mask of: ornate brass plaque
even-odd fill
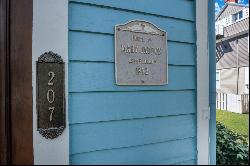
[[[119,25],[115,26],[115,60],[116,80],[116,84],[121,85],[162,85],[167,84],[167,69],[168,65],[167,58],[167,34],[165,31],[161,30],[151,23],[144,21],[132,21],[123,25]]]
[[[64,63],[61,57],[56,54],[52,52],[47,52],[49,53],[45,53],[38,58],[37,65],[37,116],[38,114],[37,120],[37,124],[39,133],[44,137],[48,139],[53,139],[61,135],[65,127],[65,90],[64,82],[65,80]]]

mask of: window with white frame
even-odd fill
[[[243,11],[241,11],[235,14],[233,14],[232,19],[232,21],[233,23],[237,21],[242,19],[243,17]]]

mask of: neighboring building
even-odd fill
[[[243,5],[238,4],[236,0],[231,0],[229,1],[225,0],[225,5],[218,15],[216,17],[216,21],[215,25],[216,29],[216,58],[217,62],[216,67],[216,83],[218,95],[217,98],[217,108],[239,113],[247,112],[249,103],[248,97],[249,91],[249,25],[249,6]]]

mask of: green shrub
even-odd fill
[[[246,138],[233,132],[227,128],[222,124],[218,122],[217,123],[217,135],[216,133],[217,138],[216,155],[217,161],[217,165],[248,165],[249,157],[249,149],[248,144]]]

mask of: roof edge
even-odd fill
[[[223,12],[229,5],[236,6],[245,7],[249,8],[249,5],[240,4],[236,3],[227,3],[229,2],[225,3],[225,4],[221,10],[216,16],[215,20],[216,22],[219,17]]]

